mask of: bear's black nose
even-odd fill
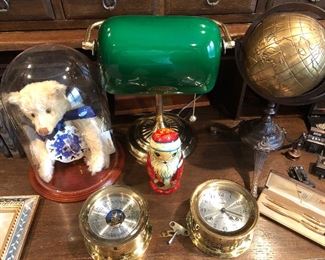
[[[163,161],[164,164],[167,164],[167,161]]]

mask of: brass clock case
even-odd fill
[[[188,212],[186,220],[190,238],[195,246],[205,253],[211,255],[216,255],[220,257],[227,258],[237,257],[246,251],[250,246],[253,237],[253,233],[258,219],[259,213],[256,201],[249,192],[239,185],[231,181],[214,179],[203,183],[196,188],[191,198],[190,205],[190,211]],[[203,192],[208,189],[223,190],[239,194],[245,203],[244,207],[247,208],[249,215],[248,219],[244,226],[237,230],[229,232],[225,232],[214,228],[206,222],[199,212],[199,201]]]
[[[87,199],[82,208],[79,217],[79,226],[85,242],[86,247],[92,258],[96,260],[103,259],[139,259],[145,252],[151,239],[151,226],[149,223],[148,207],[146,202],[141,195],[128,187],[123,186],[113,185],[104,188],[96,192]],[[137,223],[132,226],[132,230],[125,235],[120,237],[116,236],[116,240],[113,236],[108,239],[101,236],[101,232],[95,232],[91,222],[94,217],[90,214],[94,214],[93,209],[96,201],[107,199],[108,200],[113,197],[116,199],[121,198],[121,201],[127,201],[136,205],[137,213]],[[121,221],[131,221],[135,222],[134,218],[129,220],[127,214]],[[135,210],[132,206],[130,210]]]

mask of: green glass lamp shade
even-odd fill
[[[170,93],[203,94],[212,90],[218,75],[222,46],[222,40],[219,26],[212,20],[207,18],[184,16],[117,16],[106,20],[100,27],[97,49],[101,66],[103,85],[108,92],[114,94],[163,94]]]

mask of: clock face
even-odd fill
[[[214,229],[218,231],[225,232],[233,232],[239,230],[244,227],[247,223],[249,219],[250,215],[249,205],[247,199],[243,195],[236,191],[229,190],[226,188],[221,188],[211,187],[201,192],[198,202],[199,213],[204,222],[209,226]]]
[[[96,234],[98,237],[109,240],[120,240],[124,239],[130,235],[135,229],[140,221],[141,213],[140,206],[138,202],[130,196],[119,194],[113,194],[111,195],[107,195],[96,200],[94,204],[90,208],[88,216],[88,223],[92,232]]]

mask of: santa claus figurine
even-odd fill
[[[169,128],[163,128],[155,131],[152,135],[150,143],[150,146],[147,158],[147,169],[150,179],[150,184],[153,190],[159,193],[164,194],[169,194],[175,191],[179,188],[180,184],[180,179],[182,175],[183,171],[183,156],[181,148],[181,142],[179,136],[177,132]]]

